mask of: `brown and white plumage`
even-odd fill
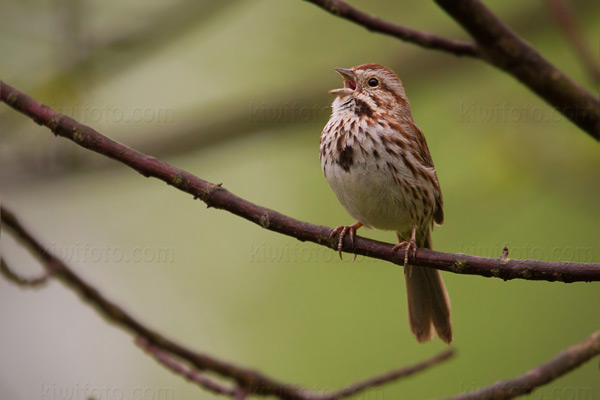
[[[375,64],[366,64],[349,69],[335,69],[344,77],[344,88],[330,91],[337,96],[332,105],[332,115],[321,135],[320,158],[323,171],[330,186],[346,210],[358,223],[351,227],[343,227],[340,242],[347,231],[353,235],[355,229],[362,225],[384,230],[394,230],[406,248],[406,258],[410,247],[432,248],[430,233],[433,223],[439,224],[443,222],[443,202],[439,182],[425,138],[413,121],[408,102],[401,81],[393,71]],[[453,339],[450,318],[450,301],[438,270],[411,266],[405,269],[410,327],[419,342],[430,340],[435,330],[443,341],[448,343]]]

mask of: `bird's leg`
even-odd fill
[[[350,226],[339,226],[332,230],[329,236],[329,240],[334,239],[332,238],[340,232],[338,244],[337,248],[339,253],[340,259],[342,259],[342,255],[343,239],[348,232],[350,235],[350,241],[353,248],[354,246],[354,240],[355,234],[357,229],[364,225],[360,222],[356,222],[356,223]],[[356,254],[354,254],[353,262],[356,258]]]
[[[417,227],[415,224],[412,229],[411,239],[408,241],[402,240],[401,236],[397,232],[397,237],[400,242],[393,247],[392,251],[395,252],[405,246],[404,257],[404,267],[407,267],[409,250],[410,251],[412,247],[412,256],[415,257],[417,248],[416,239],[416,231]]]

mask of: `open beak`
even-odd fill
[[[342,88],[330,90],[329,93],[339,96],[351,95],[356,88],[356,76],[354,72],[349,69],[339,68],[335,68],[335,71],[341,75],[344,80],[344,87]]]

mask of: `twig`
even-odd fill
[[[20,276],[16,273],[8,266],[4,259],[5,258],[0,258],[0,274],[4,276],[7,280],[19,286],[24,287],[41,287],[46,284],[51,273],[49,270],[45,273],[38,277],[34,278],[25,278]]]
[[[595,84],[600,84],[600,66],[591,51],[582,34],[581,30],[577,24],[572,11],[569,6],[562,0],[546,0],[547,6],[554,19],[568,40],[572,45],[577,55],[581,60],[584,66]]]
[[[208,370],[227,378],[234,380],[241,390],[235,395],[243,399],[246,392],[254,395],[269,396],[275,396],[285,400],[332,400],[393,381],[438,364],[450,358],[453,354],[453,350],[447,350],[429,360],[424,362],[382,375],[338,391],[330,393],[315,392],[293,385],[278,381],[257,371],[230,363],[190,349],[166,338],[159,333],[147,327],[115,303],[109,300],[94,287],[85,281],[63,262],[47,251],[44,247],[18,220],[13,213],[4,208],[0,208],[1,221],[14,232],[16,236],[24,242],[40,260],[45,268],[55,268],[53,276],[71,288],[108,320],[144,339],[149,343],[165,352],[175,355],[195,366],[199,370]]]
[[[196,383],[207,391],[217,394],[234,397],[238,394],[239,390],[234,388],[227,387],[214,381],[206,376],[184,365],[173,358],[168,352],[164,351],[158,347],[153,345],[145,338],[140,336],[136,340],[136,344],[154,357],[157,361],[168,369],[192,382]]]
[[[448,350],[420,363],[399,370],[395,370],[383,375],[379,376],[356,383],[346,388],[328,393],[324,393],[320,395],[314,395],[314,398],[320,400],[330,400],[344,398],[361,392],[368,389],[398,380],[398,379],[410,376],[451,358],[454,354],[452,350]],[[224,394],[234,397],[240,395],[241,390],[238,388],[229,388],[215,382],[203,375],[186,367],[176,360],[166,352],[151,344],[144,337],[138,337],[135,342],[150,354],[160,363],[177,374],[184,376],[187,379],[198,384],[207,390],[217,394]]]
[[[482,59],[512,75],[536,93],[583,130],[596,139],[600,141],[600,101],[544,58],[530,45],[521,38],[513,31],[479,0],[435,0],[437,4],[455,19],[478,43]]]
[[[342,0],[306,0],[334,14],[374,31],[385,33],[427,48],[433,48],[454,54],[469,55],[480,59],[508,73],[520,81],[593,138],[600,141],[600,101],[558,69],[515,33],[478,0],[435,0],[437,4],[449,14],[475,39],[476,43],[457,42],[426,33],[411,30],[368,15],[352,7]]]
[[[428,48],[445,51],[460,56],[477,56],[478,49],[475,43],[460,41],[439,36],[431,33],[415,30],[391,23],[358,10],[342,0],[306,0],[337,16],[356,23],[368,29],[368,30],[385,34],[398,38],[404,41],[413,43],[423,47]]]
[[[594,357],[600,354],[600,331],[597,331],[581,342],[563,351],[547,362],[534,368],[520,376],[510,379],[499,381],[491,385],[466,393],[452,397],[446,400],[477,400],[481,399],[492,400],[496,400],[511,399],[526,394],[530,393],[535,389],[552,381],[580,366]]]
[[[28,96],[0,81],[1,100],[41,125],[48,127],[56,135],[68,138],[80,146],[118,161],[132,168],[146,177],[154,177],[202,200],[210,207],[226,210],[259,225],[263,228],[293,237],[301,241],[308,241],[334,249],[337,245],[336,241],[328,238],[331,228],[312,224],[294,219],[267,208],[259,206],[239,197],[220,186],[201,179],[188,172],[131,149],[108,138],[91,128],[79,123],[71,118],[57,113]],[[600,281],[600,263],[553,262],[480,257],[462,254],[444,253],[420,248],[414,256],[409,253],[409,264],[438,269],[460,274],[467,274],[500,278],[505,280],[518,279],[572,282],[581,281]],[[392,262],[398,265],[404,265],[403,254],[392,251],[393,245],[356,236],[353,248],[348,237],[342,245],[344,251]]]
[[[455,354],[450,350],[448,351],[442,352],[430,359],[406,368],[394,371],[390,371],[389,373],[360,382],[341,390],[335,391],[320,398],[320,400],[332,400],[347,397],[358,393],[370,388],[382,385],[389,382],[392,382],[398,379],[410,376],[446,360],[450,358]]]

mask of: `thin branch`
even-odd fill
[[[4,259],[0,257],[0,274],[4,276],[7,280],[19,286],[24,287],[40,287],[44,286],[47,282],[51,274],[50,270],[38,277],[34,278],[26,278],[19,275],[10,268],[7,264]]]
[[[450,358],[454,355],[453,351],[449,350],[438,354],[432,358],[411,366],[402,369],[391,371],[389,373],[356,383],[346,388],[320,395],[314,395],[320,400],[331,400],[345,398],[369,389],[395,381],[401,378],[407,377],[429,368]],[[229,388],[215,382],[203,375],[183,365],[174,359],[170,354],[151,344],[143,336],[135,340],[137,344],[149,353],[160,363],[175,373],[183,376],[187,379],[198,384],[207,390],[214,393],[228,395],[234,397],[239,394],[240,388]]]
[[[16,110],[29,117],[39,124],[47,127],[56,135],[68,138],[80,146],[118,161],[130,167],[146,177],[154,177],[205,202],[208,206],[228,211],[272,231],[294,237],[301,241],[308,241],[334,249],[337,245],[335,239],[329,239],[330,228],[312,224],[294,219],[267,208],[259,206],[239,197],[222,187],[199,178],[186,171],[177,168],[127,147],[108,138],[91,128],[79,123],[71,118],[57,113],[28,96],[0,81],[0,99]],[[572,282],[581,281],[600,281],[600,263],[553,262],[480,257],[462,254],[445,253],[424,249],[418,249],[415,255],[409,254],[409,264],[438,269],[460,274],[466,274],[500,278],[505,280],[518,279]],[[355,247],[351,246],[350,238],[346,238],[343,243],[343,251],[388,261],[400,265],[404,265],[403,254],[392,251],[393,245],[356,236]]]
[[[182,363],[176,360],[169,353],[150,343],[146,338],[139,336],[136,340],[136,344],[149,354],[159,363],[176,374],[181,375],[189,381],[197,384],[206,390],[212,393],[222,395],[227,395],[233,397],[237,395],[239,390],[234,388],[228,387],[216,382],[204,375],[186,366]]]
[[[350,396],[371,388],[379,386],[398,379],[410,376],[446,360],[450,358],[455,354],[450,350],[448,351],[442,352],[430,359],[406,368],[390,372],[386,374],[359,382],[346,388],[327,394],[321,397],[320,400],[332,400]]]
[[[199,370],[207,370],[235,381],[237,385],[246,391],[238,391],[236,397],[243,398],[248,394],[267,396],[275,396],[285,400],[330,400],[337,399],[402,378],[421,371],[447,360],[454,354],[453,350],[447,350],[426,361],[388,373],[331,393],[314,392],[294,385],[281,382],[254,370],[236,365],[190,349],[167,338],[146,326],[114,302],[110,301],[95,288],[84,280],[63,262],[50,253],[46,249],[19,221],[13,213],[1,206],[0,211],[2,223],[12,230],[18,238],[23,241],[46,268],[51,268],[54,272],[53,276],[76,292],[85,301],[92,306],[105,318],[139,337],[143,337],[147,342],[163,351],[177,356],[193,365]]]
[[[480,59],[508,73],[520,81],[593,138],[600,141],[600,101],[544,58],[531,46],[514,32],[478,0],[435,0],[437,4],[455,19],[476,40],[475,44],[471,43],[457,42],[426,33],[411,30],[371,16],[352,7],[342,0],[306,0],[339,17],[349,20],[370,30],[385,33],[427,48],[432,48],[454,54],[469,55]]]
[[[563,351],[547,362],[534,368],[520,376],[510,379],[499,381],[491,385],[447,399],[448,400],[477,400],[481,399],[492,400],[498,400],[511,399],[522,395],[531,393],[535,389],[553,381],[580,366],[594,357],[600,354],[600,331],[597,331],[581,342]]]
[[[583,36],[580,28],[577,23],[572,11],[568,4],[562,0],[545,0],[546,4],[555,21],[573,47],[577,56],[580,58],[584,66],[595,84],[600,84],[600,67],[591,50]]]
[[[512,75],[536,93],[583,130],[596,139],[600,141],[600,101],[590,93],[558,69],[513,31],[479,0],[435,0],[437,4],[455,19],[478,43],[482,59]]]
[[[356,23],[372,31],[381,33],[395,37],[404,41],[413,43],[423,47],[428,48],[445,51],[460,56],[477,56],[478,49],[475,43],[456,40],[443,37],[430,33],[416,30],[391,23],[358,10],[342,0],[305,0],[331,13],[342,18]]]

